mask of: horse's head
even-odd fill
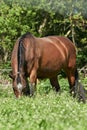
[[[12,53],[11,60],[12,74],[11,72],[10,76],[13,80],[13,85],[14,95],[15,93],[16,97],[20,97],[22,94],[29,95],[29,88],[27,78],[25,75],[26,74],[27,76],[27,72],[26,68],[27,70],[27,66],[26,63],[27,65],[27,60],[26,60],[28,56],[27,52],[28,53],[29,50],[30,51],[28,47],[28,52],[27,50],[26,52],[28,45],[29,47],[30,43],[29,45],[30,41],[29,39],[32,37],[30,33],[25,33],[27,34],[22,35],[16,42],[13,49]]]
[[[28,87],[27,80],[24,74],[22,74],[19,72],[16,74],[15,75],[11,72],[9,76],[11,77],[13,81],[13,85],[11,86],[13,86],[13,90],[16,97],[18,98],[24,94],[27,95],[28,93]]]

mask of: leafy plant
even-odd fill
[[[43,94],[41,94],[39,89],[43,89],[44,91],[44,86],[47,85],[48,87],[49,82],[47,81],[39,83],[36,97],[31,97],[33,98],[27,97],[21,97],[20,99],[16,99],[13,94],[13,92],[10,86],[6,88],[3,89],[0,84],[0,100],[1,104],[0,111],[0,130],[4,130],[2,129],[9,130],[15,130],[13,129],[22,130],[30,130],[28,129],[35,130],[41,129],[44,130],[54,130],[52,129],[59,130],[71,130],[69,129],[78,130],[86,130],[87,126],[87,104],[79,103],[78,103],[76,99],[72,98],[67,91],[66,89],[65,91],[65,86],[67,87],[68,85],[65,79],[65,82],[64,79],[61,79],[60,83],[61,83],[62,90],[61,94],[57,94],[53,91],[50,90],[49,92],[44,94],[44,92],[43,90]]]
[[[78,66],[81,67],[87,62],[86,58],[87,46],[87,34],[86,25],[87,21],[86,8],[87,2],[82,0],[78,1],[68,0],[70,1],[58,0],[54,0],[56,1],[50,0],[40,0],[42,1],[36,0],[28,0],[30,1],[24,0],[1,0],[0,13],[0,59],[1,60],[5,62],[7,62],[11,57],[11,53],[16,40],[23,34],[26,32],[30,32],[34,35],[37,36],[56,35],[61,35],[66,36],[72,40],[75,44],[78,49],[78,54],[79,56],[77,57],[78,61]]]

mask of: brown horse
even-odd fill
[[[56,91],[57,93],[60,89],[60,87],[59,85],[57,76],[58,76],[59,71],[64,70],[68,78],[69,83],[70,87],[70,92],[72,93],[73,91],[74,95],[75,96],[78,92],[79,98],[80,98],[84,101],[85,101],[84,90],[82,84],[80,89],[78,89],[78,74],[76,66],[76,50],[74,45],[70,40],[65,37],[61,36],[49,36],[41,38],[38,38],[34,36],[30,33],[26,33],[18,39],[14,47],[12,54],[11,60],[12,72],[10,75],[10,76],[13,80],[13,89],[16,96],[17,97],[21,96],[22,94],[23,93],[33,95],[36,84],[36,79],[39,78],[43,79],[44,78],[49,78],[52,86]],[[29,77],[29,90],[28,88],[28,84],[27,77]]]

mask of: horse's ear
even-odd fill
[[[12,71],[10,71],[9,76],[10,78],[14,79],[14,77]]]

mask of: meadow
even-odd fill
[[[37,86],[37,93],[35,97],[29,98],[31,97],[26,97],[24,96],[19,99],[16,99],[14,96],[13,91],[11,85],[7,86],[0,85],[0,126],[0,130],[87,130],[87,103],[85,104],[84,105],[81,101],[80,104],[77,100],[77,99],[72,98],[69,93],[69,87],[67,81],[67,80],[62,78],[61,80],[60,78],[61,92],[58,94],[56,94],[52,89],[48,80],[41,81]],[[87,78],[86,77],[85,82],[87,82]]]

